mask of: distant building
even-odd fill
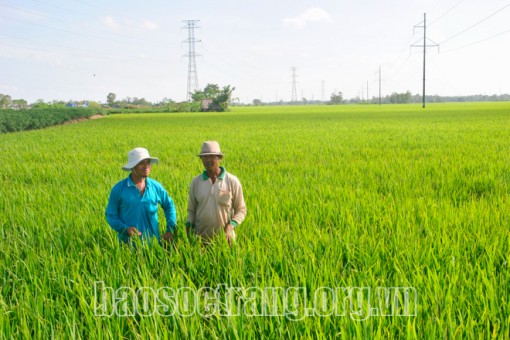
[[[83,107],[88,108],[88,101],[78,101],[80,102],[74,101],[69,101],[68,103],[67,101],[66,107]]]
[[[201,105],[202,112],[203,111],[208,111],[212,105],[212,99],[203,99]]]
[[[219,111],[220,107],[217,105],[213,103],[213,99],[203,99],[201,103],[201,110],[204,111]]]

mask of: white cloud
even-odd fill
[[[312,7],[296,16],[291,18],[287,18],[283,19],[284,26],[288,27],[292,27],[299,28],[303,27],[309,23],[320,22],[326,22],[331,23],[333,21],[329,13],[324,10],[316,7]]]
[[[116,30],[119,29],[119,25],[115,20],[115,19],[109,16],[102,18],[102,23],[109,28]]]
[[[145,20],[142,25],[142,27],[148,30],[152,30],[152,31],[157,29],[157,25],[153,22],[148,20]]]

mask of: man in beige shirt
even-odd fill
[[[192,230],[204,239],[209,240],[223,232],[230,245],[235,238],[235,233],[234,229],[243,222],[246,214],[246,208],[243,195],[241,183],[237,177],[227,172],[225,168],[219,165],[223,157],[219,144],[215,141],[207,141],[203,143],[199,156],[205,168],[204,172],[193,179],[189,189],[188,206],[188,215],[186,223],[186,229],[188,233]]]

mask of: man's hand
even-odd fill
[[[163,240],[168,242],[173,241],[174,236],[173,236],[172,232],[166,232],[162,237]]]
[[[234,239],[235,241],[235,236],[234,227],[230,222],[225,228],[225,233],[227,241],[230,246],[232,246]]]
[[[139,231],[138,231],[136,227],[128,227],[126,230],[126,232],[129,237],[136,236],[140,236],[143,234]]]

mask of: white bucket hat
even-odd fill
[[[151,165],[159,163],[159,159],[154,157],[150,156],[148,151],[144,148],[139,147],[129,151],[128,156],[128,162],[121,168],[125,171],[131,171],[137,164],[146,159],[149,159]]]
[[[200,156],[211,155],[216,155],[223,156],[223,155],[220,149],[219,143],[215,141],[205,141],[202,145],[201,149],[201,153],[196,156]]]

